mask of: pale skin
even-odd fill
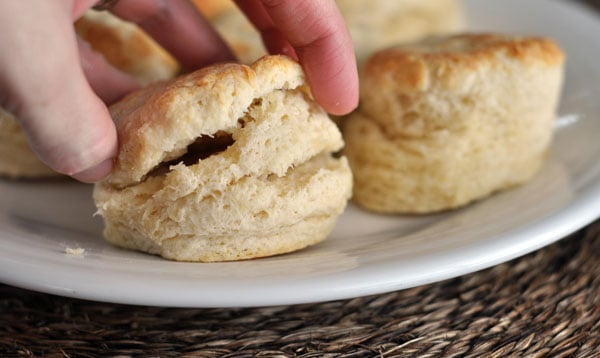
[[[95,182],[107,176],[111,172],[118,149],[116,130],[106,106],[138,87],[133,78],[111,67],[104,59],[76,37],[71,24],[87,10],[98,0],[5,0],[0,3],[0,105],[15,114],[26,133],[35,152],[50,168],[85,182]],[[315,98],[328,112],[338,115],[346,114],[356,107],[358,100],[358,79],[350,35],[333,0],[236,0],[238,5],[261,33],[270,53],[283,53],[295,58],[302,64]],[[221,39],[188,0],[120,0],[110,9],[115,15],[138,24],[177,59],[185,69],[192,70],[217,62],[233,60],[233,55]]]

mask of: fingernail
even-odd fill
[[[92,183],[100,180],[104,178],[109,175],[112,170],[114,164],[112,159],[108,159],[93,167],[87,169],[83,171],[72,175],[72,177],[82,182],[88,183]]]

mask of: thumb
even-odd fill
[[[79,61],[77,44],[71,22],[72,5],[70,1],[31,0],[27,1],[0,1],[0,47],[9,50],[0,52],[0,98],[4,107],[15,114],[28,136],[32,148],[47,165],[57,171],[87,182],[99,180],[110,173],[117,148],[117,137],[115,128],[106,107],[94,93],[86,79]]]
[[[63,90],[60,93],[49,100],[42,100],[41,96],[39,101],[27,102],[22,106],[23,110],[17,112],[17,117],[28,136],[31,147],[41,160],[51,168],[58,172],[69,175],[83,182],[93,182],[101,179],[108,175],[112,169],[117,150],[117,137],[115,128],[105,105],[91,91]]]

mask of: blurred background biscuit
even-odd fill
[[[361,98],[358,110],[349,116],[344,124],[345,149],[355,177],[354,199],[357,204],[374,211],[396,213],[426,213],[459,207],[496,191],[526,182],[540,169],[551,142],[554,121],[563,79],[564,54],[551,39],[472,34],[430,38],[422,42],[381,51],[367,61],[361,71]]]

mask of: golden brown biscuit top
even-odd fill
[[[464,34],[459,35],[431,37],[418,43],[400,46],[381,51],[372,56],[365,64],[362,69],[362,78],[388,78],[392,75],[397,84],[406,89],[422,90],[427,86],[430,76],[435,76],[439,81],[445,79],[450,81],[454,72],[464,70],[472,71],[484,64],[488,65],[508,59],[518,60],[524,63],[553,66],[560,65],[564,60],[564,54],[552,39],[537,37],[515,37],[492,34]]]

